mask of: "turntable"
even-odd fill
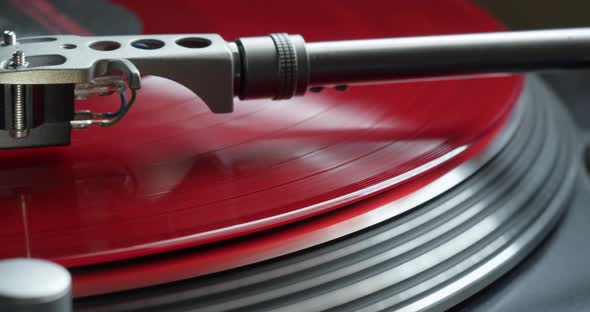
[[[589,307],[584,259],[590,252],[584,241],[584,195],[588,187],[580,165],[584,135],[567,111],[583,100],[584,92],[563,91],[586,79],[583,72],[540,76],[537,71],[589,67],[590,29],[575,29],[507,32],[493,16],[463,0],[373,1],[370,6],[352,1],[299,2],[291,5],[266,1],[220,3],[133,1],[108,2],[42,1],[11,1],[3,4],[5,31],[0,54],[1,113],[0,134],[0,206],[4,211],[0,229],[0,309],[19,311],[417,311],[467,310],[472,311],[566,310]]]

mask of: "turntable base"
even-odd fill
[[[286,115],[278,103],[254,102],[238,113],[237,117],[209,117],[196,97],[155,77],[145,78],[144,105],[139,105],[127,123],[111,132],[76,133],[73,147],[62,150],[15,151],[5,154],[4,180],[0,189],[6,209],[2,257],[36,257],[57,261],[72,273],[75,311],[189,310],[200,311],[307,311],[444,310],[465,300],[500,278],[529,254],[551,230],[568,206],[579,167],[575,158],[580,152],[570,118],[562,110],[560,101],[539,77],[529,76],[521,94],[521,76],[474,80],[444,81],[397,86],[352,88],[346,92],[331,90],[306,97]],[[262,10],[255,5],[243,4],[245,9],[228,12],[226,4],[207,4],[208,12],[197,10],[204,4],[183,2],[191,10],[166,7],[168,15],[136,1],[121,0],[138,18],[115,18],[138,23],[125,29],[135,33],[142,21],[145,32],[221,32],[226,38],[277,31],[300,32],[312,41],[355,38],[497,30],[501,25],[469,2],[457,0],[416,2],[383,0],[374,5],[387,8],[399,6],[395,14],[348,2],[324,1],[311,12],[306,5],[294,8],[300,14],[311,14],[304,25],[300,18],[280,19],[284,4],[277,2],[264,7],[276,17],[263,25],[250,23]],[[406,145],[415,148],[425,141],[432,144],[414,154],[380,147],[398,141],[388,132],[377,132],[380,118],[387,124],[403,125],[400,137],[425,135]],[[224,183],[211,206],[202,205],[210,192],[203,172]],[[277,121],[276,128],[297,129],[275,137],[275,131],[259,121]],[[351,21],[334,30],[323,27],[326,22]],[[246,189],[249,210],[234,195]],[[185,109],[193,113],[191,123],[178,122]],[[123,136],[137,138],[129,145],[111,143]],[[391,162],[405,155],[411,168],[398,161],[394,173]],[[300,185],[281,193],[273,190],[286,185]],[[269,164],[281,166],[286,171],[266,170]],[[337,134],[325,130],[326,122],[332,122],[328,130],[348,130]],[[89,32],[105,31],[102,21]],[[176,158],[169,158],[169,147],[174,148]],[[362,137],[358,142],[349,140],[351,135]],[[346,199],[332,205],[339,194]],[[61,25],[60,32],[76,31]],[[204,14],[196,22],[194,11]],[[521,95],[513,111],[515,94]],[[212,134],[223,134],[223,141]]]
[[[111,311],[157,308],[168,310],[223,311],[238,309],[245,311],[310,311],[315,310],[358,311],[393,310],[403,311],[432,310],[441,311],[465,299],[493,281],[515,265],[536,246],[551,229],[563,212],[573,188],[578,166],[572,158],[577,154],[571,120],[563,113],[556,96],[537,77],[529,77],[518,106],[507,126],[485,151],[413,195],[418,196],[453,183],[459,176],[463,182],[396,217],[368,225],[364,230],[292,254],[243,267],[172,283],[112,294],[79,298],[75,304],[80,310]],[[383,202],[377,212],[387,210],[400,202]],[[73,270],[74,276],[89,276],[93,273]],[[417,201],[413,196],[399,200]]]

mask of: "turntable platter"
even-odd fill
[[[451,170],[447,162],[460,163],[472,156],[472,146],[480,146],[503,125],[522,89],[522,78],[518,76],[355,87],[343,91],[328,89],[293,100],[281,102],[259,101],[238,102],[234,113],[226,115],[210,114],[205,104],[181,86],[159,77],[146,77],[136,105],[123,124],[113,128],[74,133],[72,147],[6,151],[0,153],[0,204],[3,210],[0,258],[26,256],[50,259],[69,267],[93,264],[181,249],[253,233],[327,212],[411,181],[417,184],[426,173]],[[228,40],[241,35],[260,35],[278,31],[302,34],[309,41],[501,30],[500,24],[474,6],[457,0],[377,1],[370,6],[353,1],[298,2],[285,16],[283,3],[236,2],[232,4],[186,2],[169,13],[165,7],[144,5],[146,2],[122,1],[144,21],[145,33],[218,32]],[[114,107],[116,99],[105,102],[90,102],[89,106]]]

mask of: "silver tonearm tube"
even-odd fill
[[[295,51],[295,57],[289,56],[285,62],[297,64],[298,76],[295,80],[297,87],[289,92],[295,94],[302,93],[308,86],[341,85],[363,83],[377,83],[459,76],[477,75],[495,73],[516,73],[548,70],[581,68],[590,66],[590,28],[505,32],[378,39],[303,43],[299,36],[288,36]],[[249,98],[261,95],[269,97],[278,96],[276,79],[263,79],[271,76],[282,77],[278,72],[269,73],[271,61],[280,63],[282,58],[273,51],[275,47],[267,43],[268,49],[261,49],[262,43],[270,40],[263,38],[244,38],[236,42],[243,47],[240,51],[245,77],[241,78],[240,83],[245,84],[239,96],[243,98]]]
[[[260,37],[248,37],[229,42],[214,34],[107,36],[84,37],[67,35],[61,36],[19,38],[12,32],[6,30],[0,52],[0,96],[3,117],[0,122],[0,148],[12,148],[69,144],[69,132],[71,128],[80,129],[92,125],[111,126],[123,117],[127,108],[124,104],[118,112],[98,114],[94,112],[74,110],[74,99],[83,99],[90,96],[123,93],[127,88],[134,92],[141,87],[141,75],[156,75],[171,79],[187,87],[204,100],[213,113],[230,113],[233,109],[234,98],[247,99],[259,98],[286,99],[303,94],[312,87],[389,82],[500,73],[515,73],[548,70],[585,68],[590,65],[590,28],[505,32],[306,43],[300,35],[276,34]],[[32,116],[35,110],[45,112],[45,116]]]

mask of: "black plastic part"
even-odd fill
[[[26,123],[28,129],[33,128],[43,124],[45,118],[44,114],[43,99],[43,86],[28,85],[24,86],[25,90],[25,97]],[[2,95],[3,104],[0,109],[0,113],[3,117],[0,121],[0,129],[6,131],[14,127],[12,116],[13,110],[11,103],[14,96],[15,85],[3,85],[0,91]]]
[[[0,88],[0,99],[2,102],[0,106],[0,149],[7,149],[37,147],[58,146],[70,145],[70,122],[73,118],[74,110],[74,84],[55,84],[53,85],[29,85],[25,86],[25,98],[26,104],[25,109],[27,117],[26,121],[27,127],[31,129],[29,137],[17,139],[10,137],[8,130],[13,127],[12,109],[14,86],[8,85],[2,85]]]

